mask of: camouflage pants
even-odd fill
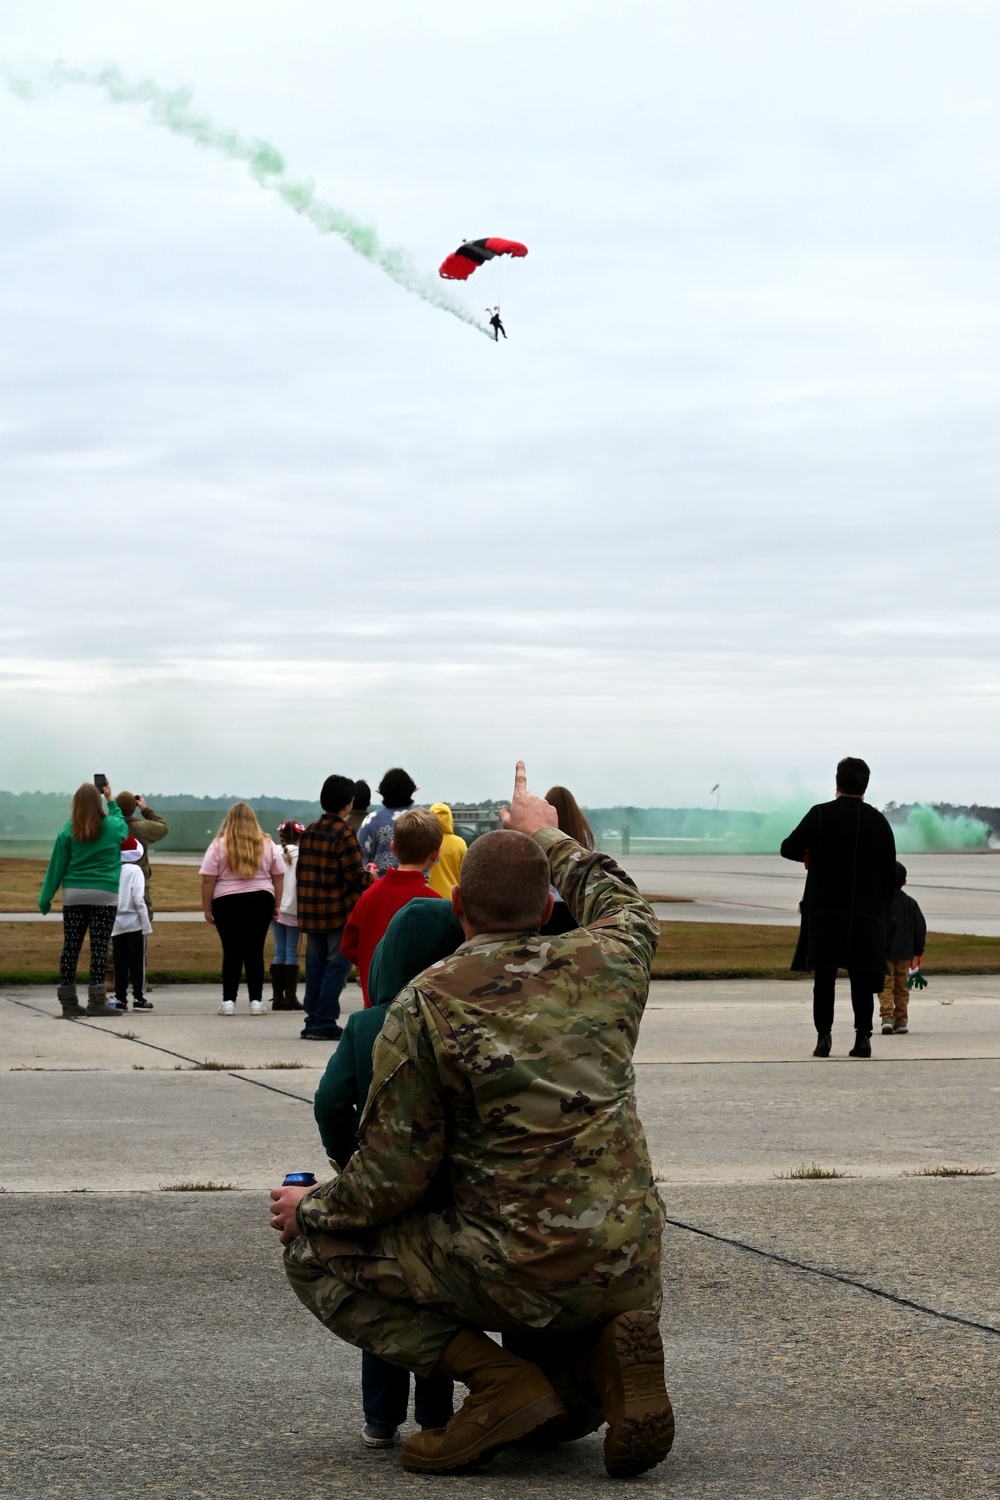
[[[448,1344],[465,1326],[515,1334],[567,1335],[592,1326],[601,1327],[621,1312],[637,1309],[660,1310],[659,1265],[634,1270],[609,1287],[595,1284],[547,1288],[544,1294],[488,1279],[455,1252],[442,1216],[410,1214],[358,1237],[315,1235],[298,1237],[285,1251],[285,1270],[292,1287],[303,1304],[339,1338],[420,1375],[430,1375]]]

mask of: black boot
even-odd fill
[[[285,976],[284,989],[285,1009],[301,1011],[304,1007],[297,997],[297,986],[299,975],[299,964],[285,965],[284,972]]]
[[[270,968],[270,974],[272,989],[271,1010],[283,1010],[288,1008],[284,998],[284,978],[286,970],[286,965],[272,964]]]
[[[870,1059],[872,1054],[870,1034],[859,1031],[856,1034],[855,1046],[849,1052],[849,1057]]]
[[[818,1035],[816,1047],[814,1049],[813,1056],[820,1058],[829,1058],[832,1044],[832,1034],[828,1032]]]

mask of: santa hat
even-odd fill
[[[121,843],[121,857],[123,862],[134,863],[142,858],[144,851],[143,846],[131,835]]]

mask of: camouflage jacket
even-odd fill
[[[449,1248],[496,1285],[495,1301],[516,1305],[522,1317],[536,1293],[535,1322],[552,1316],[545,1292],[567,1293],[576,1285],[613,1285],[618,1277],[658,1266],[663,1220],[643,1130],[636,1111],[632,1060],[660,928],[653,912],[609,856],[589,852],[557,830],[546,829],[535,836],[549,856],[553,882],[582,926],[545,939],[537,933],[475,937],[417,977],[393,1002],[374,1051],[374,1078],[359,1128],[359,1148],[342,1174],[301,1200],[298,1224],[307,1233],[347,1234],[380,1225],[417,1206],[442,1163],[450,1173],[454,1205],[440,1217]]]

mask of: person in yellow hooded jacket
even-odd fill
[[[467,849],[466,841],[454,833],[453,815],[449,805],[437,802],[428,809],[438,819],[443,831],[443,839],[438,860],[430,869],[428,880],[430,888],[446,899],[450,900],[453,887],[459,883],[459,874]]]

